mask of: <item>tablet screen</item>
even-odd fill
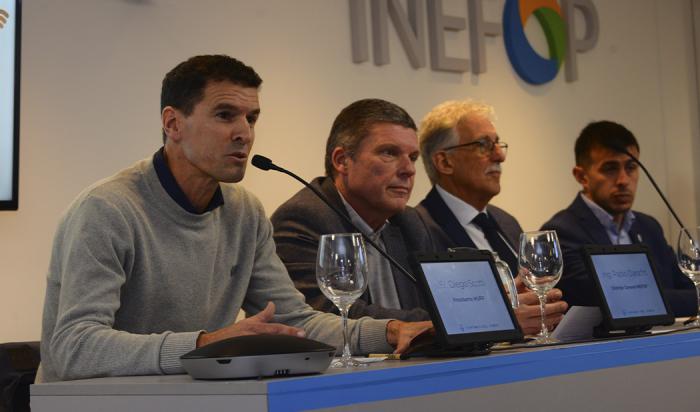
[[[666,315],[666,308],[646,254],[642,253],[618,253],[610,254],[591,255],[591,259],[613,319],[617,319],[661,315]]]
[[[0,0],[0,140],[0,210],[17,210],[18,194],[19,126],[19,101],[20,67],[19,48],[20,26],[20,4],[18,0]]]
[[[487,261],[481,261],[468,261],[424,262],[420,264],[429,288],[442,321],[447,335],[512,330],[516,328],[511,319],[507,304],[504,300],[491,267]]]

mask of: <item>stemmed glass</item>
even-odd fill
[[[525,285],[537,295],[539,299],[541,315],[541,330],[533,343],[538,344],[554,343],[558,341],[551,337],[545,323],[545,305],[547,292],[555,286],[561,277],[563,266],[562,254],[556,231],[543,231],[525,232],[520,235],[519,256],[519,264]]]
[[[682,228],[679,236],[677,250],[678,265],[680,269],[694,284],[696,288],[698,299],[698,313],[700,316],[700,243],[697,241],[700,240],[700,226],[692,230],[687,230]],[[691,326],[700,327],[700,321],[696,315],[695,321],[688,324]]]
[[[517,309],[519,305],[517,290],[516,284],[510,269],[507,264],[507,263],[501,260],[497,252],[491,252],[494,258],[494,262],[502,283],[504,287],[508,293],[510,299],[511,305],[513,309]]]
[[[319,244],[316,262],[316,277],[319,287],[323,294],[337,306],[341,314],[343,330],[343,339],[344,343],[342,357],[331,364],[333,368],[344,367],[361,366],[363,365],[352,358],[350,352],[347,327],[348,313],[350,307],[365,291],[367,287],[367,257],[363,239],[360,233],[322,234]]]
[[[516,283],[512,273],[506,262],[501,260],[498,253],[494,251],[490,252],[494,258],[494,262],[500,278],[501,282],[509,296],[512,309],[517,309],[519,305]],[[452,247],[447,249],[450,252],[457,252],[466,250],[473,251],[474,249],[470,247]]]

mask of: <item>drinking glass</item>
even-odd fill
[[[533,343],[537,344],[554,343],[558,341],[551,337],[545,323],[545,305],[547,292],[555,286],[561,277],[563,266],[563,258],[557,235],[555,231],[548,230],[544,231],[525,232],[520,235],[519,255],[518,260],[525,285],[538,296],[541,314],[541,330]]]
[[[342,357],[332,363],[330,367],[346,367],[363,365],[351,358],[348,336],[347,324],[349,307],[365,292],[367,285],[367,257],[363,239],[360,233],[322,234],[319,244],[316,262],[316,279],[322,293],[338,307],[341,315],[343,331],[343,350]]]
[[[497,269],[502,283],[507,292],[508,292],[512,308],[517,309],[519,305],[517,290],[516,284],[510,269],[506,262],[502,261],[499,256],[497,252],[492,252],[496,268]]]
[[[494,258],[494,262],[502,284],[509,295],[510,302],[513,309],[518,309],[519,303],[515,281],[512,273],[506,262],[500,259],[499,254],[492,250],[491,253]],[[457,252],[466,250],[471,252],[475,248],[467,247],[450,247],[452,248],[447,248],[448,252]]]
[[[700,227],[687,230],[682,227],[678,240],[677,253],[678,265],[681,271],[694,283],[698,298],[698,312],[700,315],[700,242]],[[700,320],[696,317],[695,321],[688,324],[691,326],[700,327]]]

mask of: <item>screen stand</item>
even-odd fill
[[[414,357],[458,357],[481,356],[488,355],[491,351],[491,347],[493,343],[478,343],[457,347],[445,348],[436,343],[428,343],[422,344],[412,345],[407,352],[401,355],[401,359],[406,359]]]
[[[651,326],[639,326],[623,330],[616,330],[612,331],[608,329],[603,323],[593,328],[593,338],[605,338],[628,337],[650,335],[649,329],[651,329]]]

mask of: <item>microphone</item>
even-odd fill
[[[410,279],[413,283],[417,283],[416,278],[398,262],[389,255],[354,224],[349,217],[334,205],[317,189],[300,177],[292,172],[276,165],[268,158],[257,154],[253,156],[251,163],[255,167],[265,171],[272,170],[278,171],[288,175],[301,183],[309,189],[340,217],[362,236],[366,242],[370,244],[375,249],[406,277]]]
[[[629,152],[626,148],[620,145],[613,143],[609,144],[610,148],[617,152],[622,153],[630,157],[633,161],[639,165],[646,175],[661,198],[664,202],[668,209],[679,225],[681,229],[685,233],[692,239],[692,237],[686,227],[682,222],[661,190],[658,186],[653,178],[649,172],[639,159]]]
[[[251,162],[253,166],[260,169],[264,171],[273,170],[279,171],[283,173],[287,171],[276,166],[269,158],[259,155],[254,155]],[[296,175],[292,176],[299,179]]]

